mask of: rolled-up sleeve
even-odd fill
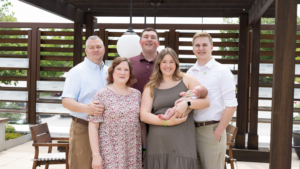
[[[236,97],[236,93],[235,91],[236,87],[233,75],[229,69],[225,69],[221,77],[221,87],[222,97],[224,102],[224,106],[227,107],[236,107],[238,105]]]
[[[96,116],[88,115],[86,120],[91,122],[100,123],[104,122],[103,112],[100,116]],[[102,97],[103,99],[101,92],[103,90],[100,90],[96,92],[93,98],[93,101],[95,101],[99,102],[99,105],[103,105],[104,106],[103,100]]]
[[[80,92],[81,88],[81,84],[80,79],[77,73],[76,74],[76,70],[70,70],[67,75],[64,86],[64,89],[62,95],[63,98],[67,97],[68,98],[72,98],[78,101],[78,99]]]

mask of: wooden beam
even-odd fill
[[[252,43],[252,51],[251,72],[251,84],[250,113],[250,125],[248,137],[248,149],[254,149],[258,150],[258,137],[257,133],[258,117],[258,103],[259,83],[259,75],[260,55],[260,33],[261,21],[260,19],[255,23],[253,24]]]
[[[85,24],[85,18],[84,11],[71,5],[67,3],[62,0],[20,0],[21,1],[28,4],[36,7],[54,14],[73,21],[76,22],[83,24]]]
[[[173,13],[174,14],[178,12],[179,13],[223,13],[243,13],[241,12],[247,13],[246,10],[244,10],[240,8],[198,8],[179,8],[181,7],[175,8],[164,8],[158,7],[157,10],[157,15],[161,14],[161,15],[165,14],[169,14]],[[96,12],[105,14],[105,13],[109,14],[118,13],[123,13],[123,16],[128,16],[129,10],[128,8],[112,8],[116,10],[112,10],[111,8],[99,8],[101,9],[96,9],[88,12]],[[145,10],[142,8],[138,8],[140,9],[133,9],[133,11],[132,12],[137,14],[142,13],[144,13]],[[153,7],[146,10],[147,12],[147,16],[151,16],[154,15],[153,11]]]
[[[156,29],[168,29],[173,28],[187,30],[193,30],[191,29],[200,30],[238,30],[239,28],[240,27],[236,24],[156,24]],[[98,26],[99,29],[128,29],[129,25],[130,24],[125,24],[107,23],[99,23]],[[133,29],[144,29],[144,24],[133,24]],[[151,24],[147,24],[147,26],[151,26]],[[194,32],[193,34],[195,34]]]
[[[294,94],[295,60],[296,25],[297,13],[297,9],[296,0],[276,0],[275,37],[274,41],[275,43],[274,47],[273,82],[273,89],[271,125],[270,160],[269,169],[276,169],[291,168],[291,160],[293,120],[293,106]]]
[[[274,0],[255,0],[255,1],[250,10],[249,11],[249,19],[248,24],[251,25],[257,22],[267,10],[271,4],[272,4]]]
[[[85,38],[87,41],[88,37],[89,37],[93,35],[94,35],[94,29],[95,25],[94,27],[96,21],[93,16],[93,13],[89,12],[87,12],[86,15],[86,30],[85,37],[87,38]]]
[[[239,17],[239,14],[243,11],[239,12],[233,12],[227,11],[229,12],[224,12],[217,10],[215,12],[211,12],[207,11],[206,12],[200,11],[193,13],[185,13],[173,12],[167,13],[165,12],[161,13],[157,13],[156,17]],[[110,11],[112,12],[93,12],[94,16],[98,16],[109,17],[109,16],[114,17],[114,16],[121,17],[129,17],[128,12],[127,13],[115,11],[115,12]],[[144,12],[137,12],[133,11],[132,14],[132,16],[137,17],[142,17],[144,16]],[[154,16],[154,13],[147,13],[147,16]]]
[[[82,46],[83,39],[82,41],[83,37],[83,31],[82,24],[81,24],[77,22],[75,22],[74,25],[74,39],[73,56],[73,66],[75,66],[80,63],[82,62],[82,47],[83,45]]]
[[[240,14],[240,18],[239,37],[239,49],[238,54],[240,59],[238,61],[238,77],[245,77],[243,78],[238,78],[238,104],[239,102],[237,109],[237,122],[238,132],[236,138],[236,142],[235,147],[237,148],[244,149],[245,147],[245,136],[247,132],[246,130],[247,120],[246,113],[247,115],[248,107],[248,101],[247,97],[248,93],[247,81],[249,74],[247,67],[248,67],[247,58],[244,56],[247,56],[247,27],[248,15],[243,13],[244,14]]]
[[[183,8],[187,9],[192,8],[204,9],[213,8],[217,9],[219,8],[244,9],[247,11],[251,8],[252,4],[235,4],[235,5],[228,3],[212,3],[206,2],[208,3],[176,3],[166,4],[162,3],[158,8],[171,8],[169,9],[176,8]],[[112,8],[116,9],[125,8],[130,9],[129,4],[128,2],[124,1],[115,4],[106,2],[102,3],[96,3],[92,5],[88,3],[72,3],[74,6],[79,7],[85,11],[86,12],[96,12],[93,10],[98,10],[103,8],[106,9]],[[145,6],[145,5],[141,0],[140,3],[133,3],[133,10],[146,7]],[[154,6],[149,3],[147,5],[147,9],[152,9],[151,14],[153,11],[153,7]]]
[[[181,3],[183,4],[187,2],[191,3],[200,2],[198,3],[208,2],[204,0],[188,0],[184,1],[180,0],[162,0],[164,1],[160,4],[168,4],[177,3]],[[252,2],[252,0],[229,0],[225,1],[231,4],[234,4],[243,3],[247,4]],[[105,3],[108,1],[104,0],[85,0],[86,2],[91,4],[92,3]],[[70,3],[81,3],[84,1],[82,0],[63,0]],[[225,2],[222,0],[210,0],[209,3],[220,3]],[[124,2],[124,0],[110,0],[109,2],[113,3],[117,3]],[[133,0],[133,4],[136,3],[140,2],[140,0]]]

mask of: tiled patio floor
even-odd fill
[[[32,167],[32,160],[31,160],[34,156],[34,149],[32,146],[32,140],[21,145],[0,152],[0,169],[31,169]],[[269,165],[268,163],[264,163],[244,162],[238,161],[237,163],[238,169],[269,169]],[[300,169],[299,166],[300,161],[298,159],[295,153],[292,153],[292,169]],[[52,169],[65,169],[65,165],[50,165],[49,168]],[[41,149],[40,147],[40,153],[44,153],[48,152],[46,147],[42,147]],[[52,152],[57,151],[56,147],[54,147]],[[46,167],[44,166],[40,166],[42,167],[38,167],[38,169],[41,169]],[[230,168],[229,164],[227,168]]]

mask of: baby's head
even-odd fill
[[[205,98],[207,96],[208,92],[208,90],[203,86],[196,86],[191,92],[195,94],[198,98]]]

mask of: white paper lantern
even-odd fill
[[[117,51],[121,58],[122,57],[127,57],[127,58],[139,55],[141,53],[142,49],[139,43],[140,37],[136,34],[126,34],[126,33],[120,37],[117,43]]]
[[[164,48],[160,46],[157,48],[157,52],[160,53]]]

